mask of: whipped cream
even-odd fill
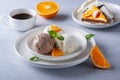
[[[77,11],[78,13],[87,9],[88,7],[89,6],[98,1],[96,0],[88,0],[84,2]]]
[[[102,12],[106,15],[109,21],[114,22],[115,20],[113,15],[111,11],[109,10],[108,9],[106,6],[104,6],[100,8]]]
[[[71,54],[69,53],[75,52],[80,49],[81,45],[77,43],[79,43],[79,42],[77,38],[73,35],[68,33],[66,33],[61,36],[64,36],[64,40],[62,41],[57,39],[56,42],[57,42],[56,46],[65,53],[64,54],[64,55]]]

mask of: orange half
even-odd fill
[[[110,65],[100,50],[96,44],[91,50],[90,55],[91,58],[94,65],[99,68],[110,68]]]
[[[54,17],[57,13],[59,9],[59,7],[57,3],[52,1],[43,1],[45,2],[41,2],[36,5],[36,12],[41,16],[45,18],[50,18]]]

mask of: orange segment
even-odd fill
[[[52,30],[58,32],[62,29],[61,28],[55,25],[51,25],[49,29],[50,30]]]
[[[52,1],[44,1],[46,2],[41,2],[36,5],[36,10],[39,15],[45,18],[50,18],[54,17],[57,13],[59,9],[59,8],[58,4]]]
[[[95,47],[92,47],[90,54],[90,56],[94,65],[99,68],[110,68],[110,65],[102,53],[97,45],[93,46]]]
[[[56,57],[59,56],[63,56],[63,51],[59,49],[53,48],[52,51],[52,56]]]

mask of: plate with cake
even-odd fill
[[[106,28],[114,26],[120,23],[120,15],[119,17],[120,11],[120,6],[117,5],[112,3],[106,2],[101,2],[97,0],[88,0],[86,1],[79,7],[75,9],[72,13],[72,17],[74,21],[83,26],[90,28]]]

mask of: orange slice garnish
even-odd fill
[[[90,56],[94,65],[99,68],[110,68],[110,65],[102,53],[97,45],[93,46],[95,47],[92,47],[90,54]]]
[[[54,17],[57,13],[59,9],[59,7],[57,3],[52,1],[43,1],[45,2],[41,2],[36,5],[36,12],[41,16],[45,18],[50,18]]]
[[[58,32],[62,29],[61,28],[55,25],[51,25],[49,29],[50,30],[54,30],[52,31]]]
[[[56,57],[59,56],[63,56],[63,51],[59,49],[53,48],[52,51],[52,56]]]

